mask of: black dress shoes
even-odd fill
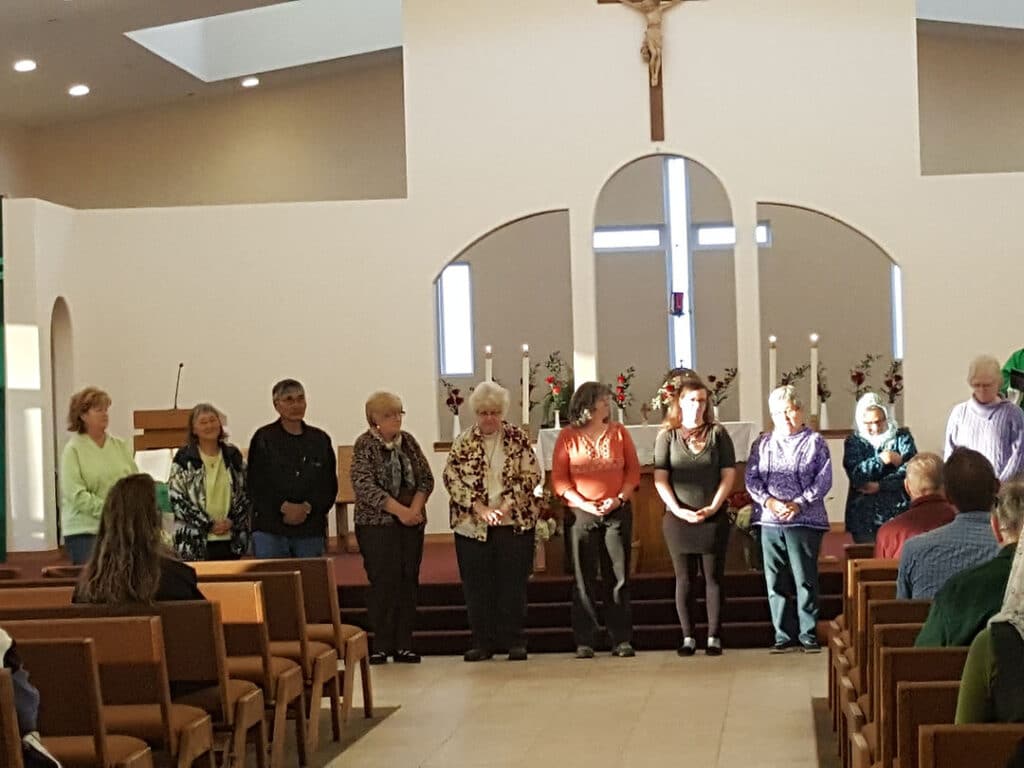
[[[398,650],[393,655],[393,659],[395,663],[412,664],[418,664],[422,661],[420,655],[410,650]]]
[[[489,650],[478,648],[473,648],[464,653],[463,657],[465,662],[477,662],[491,659],[493,656],[493,652]]]

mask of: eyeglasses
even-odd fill
[[[390,419],[397,418],[401,418],[407,413],[403,410],[398,411],[394,411],[382,414],[382,417]]]

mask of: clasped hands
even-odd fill
[[[598,502],[586,500],[581,504],[575,506],[583,511],[596,516],[601,517],[605,516],[619,508],[624,504],[623,500],[618,497],[611,497]]]
[[[494,526],[502,524],[506,515],[510,512],[511,508],[507,502],[497,508],[491,507],[480,502],[475,502],[473,506],[474,511],[481,520],[489,526]]]
[[[214,522],[209,533],[218,536],[227,534],[231,532],[233,525],[231,519],[225,519],[221,521]]]
[[[692,510],[677,506],[671,510],[676,517],[688,523],[700,523],[712,516],[716,513],[716,508],[710,506],[706,506],[696,510]]]
[[[312,509],[311,505],[307,502],[301,502],[297,503],[285,501],[281,504],[280,511],[285,524],[294,526],[301,525],[308,517]]]
[[[786,502],[773,498],[769,498],[763,506],[778,520],[783,521],[789,521],[799,514],[800,510],[800,506],[794,501]]]
[[[402,505],[402,512],[398,513],[396,516],[403,525],[409,527],[415,527],[425,522],[424,503],[415,499],[408,507]]]

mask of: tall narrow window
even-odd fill
[[[683,314],[670,316],[670,366],[695,367],[695,330],[693,313],[692,278],[692,265],[690,255],[690,224],[689,193],[685,159],[673,157],[667,160],[665,166],[669,243],[669,260],[670,292],[684,294]]]
[[[438,319],[440,328],[440,371],[443,376],[462,375],[473,375],[474,369],[472,319],[472,300],[470,266],[466,263],[453,263],[444,269],[437,282]]]
[[[892,314],[892,357],[897,360],[902,360],[904,355],[902,279],[901,268],[894,263],[891,267],[891,292]]]

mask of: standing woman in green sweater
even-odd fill
[[[60,467],[61,505],[61,517],[65,548],[74,565],[83,565],[89,560],[99,527],[104,502],[110,490],[119,479],[139,472],[134,460],[132,448],[123,440],[107,433],[111,400],[107,393],[95,387],[88,387],[73,395],[70,401],[67,424],[68,431],[74,433],[63,450]]]

